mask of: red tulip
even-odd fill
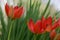
[[[46,31],[48,31],[49,32],[55,30],[58,26],[59,28],[59,20],[55,21],[53,25],[51,20],[48,20],[47,24],[49,21],[50,23],[46,29]],[[51,18],[50,17],[50,19],[51,19]]]
[[[55,37],[57,33],[56,33],[54,29],[50,34],[50,39],[53,40],[54,40]]]
[[[27,23],[29,30],[32,30],[30,31],[36,34],[39,34],[43,32],[43,29],[40,28],[42,28],[41,25],[41,21],[39,19],[35,24],[31,18],[30,21]]]
[[[41,22],[42,20],[42,29],[44,29],[44,31],[50,32],[52,27],[52,18],[50,17],[49,16],[46,20],[43,16]]]
[[[42,19],[43,20],[37,20],[37,22],[35,24],[31,18],[30,20],[27,24],[30,31],[31,29],[31,32],[38,34],[44,33],[45,31],[50,32],[54,30],[59,26],[58,21],[56,21],[53,25],[52,22],[52,18],[50,17],[49,16],[46,20],[43,16]]]
[[[16,18],[20,18],[22,16],[23,12],[23,7],[14,6],[16,7],[10,6],[6,3],[5,8],[6,13],[8,17],[15,19]]]
[[[57,22],[56,20],[52,26],[52,30],[53,30],[60,26],[59,22],[60,24],[60,19],[57,20]]]

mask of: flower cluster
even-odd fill
[[[50,36],[51,40],[53,40],[53,39],[56,35],[55,29],[60,26],[60,19],[58,19],[58,20],[53,22],[52,17],[51,16],[47,18],[44,18],[44,15],[41,20],[37,20],[35,24],[33,20],[34,19],[30,19],[27,23],[27,25],[30,31],[35,34],[41,34],[46,32],[50,32]],[[9,18],[14,19],[20,18],[23,14],[24,13],[24,9],[22,5],[21,7],[16,6],[12,7],[14,6],[9,6],[6,2],[5,8],[6,14]],[[8,36],[8,40],[10,38],[9,34]]]
[[[50,32],[54,30],[58,27],[59,27],[60,23],[60,19],[54,22],[54,23],[53,25],[52,18],[53,17],[48,17],[46,20],[43,16],[41,20],[37,20],[37,22],[35,24],[31,18],[30,21],[27,23],[29,30],[32,30],[30,31],[36,34],[40,34],[46,32]]]

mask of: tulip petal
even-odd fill
[[[31,32],[35,33],[34,26],[35,28],[33,20],[31,18],[30,20],[27,24],[30,31],[31,29]]]
[[[57,29],[55,28],[59,27],[58,20],[57,23],[56,21],[52,27],[52,30]]]
[[[41,32],[42,27],[41,22],[42,21],[38,20],[35,25],[35,29],[36,33],[40,34]]]
[[[56,33],[54,29],[50,34],[50,39],[53,40],[57,33]]]
[[[9,14],[10,8],[8,4],[6,2],[5,9],[7,16],[9,16]]]
[[[39,28],[41,29],[42,28],[42,24],[40,20],[38,20],[35,25]]]
[[[22,16],[23,12],[23,7],[21,7],[19,8],[15,10],[14,9],[14,13],[13,18],[20,18]]]
[[[43,16],[42,19],[42,25],[43,29],[46,29],[46,24],[47,26],[46,22],[47,24],[46,20],[47,21]]]
[[[47,24],[50,25],[52,24],[52,20],[51,16],[47,18]]]
[[[47,32],[51,32],[52,30],[52,25],[48,25],[50,26],[47,26],[46,30]]]
[[[20,7],[16,6],[15,5],[14,10],[16,10]]]

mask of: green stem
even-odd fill
[[[15,21],[12,21],[10,27],[8,35],[8,39],[6,40],[10,40],[10,36],[12,28],[13,28],[12,25],[14,22]]]
[[[34,34],[34,40],[36,40],[37,36],[38,35]]]

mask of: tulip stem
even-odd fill
[[[11,40],[10,39],[11,32],[13,27],[12,26],[14,22],[15,21],[12,21],[9,29],[8,38],[7,40]]]
[[[36,40],[37,36],[38,35],[34,34],[34,40]]]

